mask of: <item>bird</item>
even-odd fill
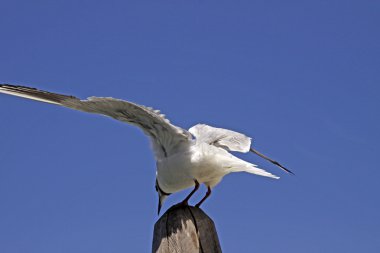
[[[186,130],[173,124],[158,110],[125,100],[108,97],[92,97],[82,100],[77,97],[55,93],[19,85],[5,84],[0,84],[0,93],[16,96],[65,107],[79,111],[107,116],[138,127],[150,138],[156,162],[156,171],[155,188],[158,194],[158,215],[165,200],[172,194],[189,188],[193,189],[179,205],[188,205],[188,201],[203,183],[207,188],[206,195],[194,206],[199,207],[210,195],[214,187],[219,184],[224,176],[234,172],[245,172],[275,179],[279,179],[279,177],[258,167],[251,163],[234,156],[232,152],[253,153],[271,162],[287,173],[295,174],[276,161],[262,154],[251,146],[252,138],[235,131],[211,126],[204,124],[197,124]]]

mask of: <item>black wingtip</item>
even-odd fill
[[[55,93],[37,89],[32,87],[18,85],[6,84],[0,84],[0,93],[7,93],[11,95],[22,97],[34,100],[51,103],[61,104],[65,101],[69,99],[77,99],[76,97],[72,96]],[[29,97],[24,97],[27,96]],[[44,100],[46,101],[41,101]]]
[[[281,165],[277,162],[274,162],[274,164],[281,168],[288,173],[294,176],[295,176],[295,173],[294,173],[290,170]]]
[[[292,175],[295,175],[295,173],[294,173],[290,170],[286,168],[280,164],[276,161],[275,161],[268,157],[262,154],[256,150],[252,148],[250,148],[250,150],[253,154],[254,153],[259,156],[269,161],[277,166],[286,172]]]
[[[2,83],[1,82],[0,87],[16,88],[23,88],[33,90],[38,90],[38,89],[31,87],[20,85],[15,85],[6,83]]]

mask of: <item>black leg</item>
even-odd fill
[[[201,199],[201,201],[194,206],[199,207],[200,207],[200,206],[211,194],[211,189],[209,185],[207,188],[208,189],[205,196]]]
[[[192,195],[198,190],[200,185],[198,181],[196,180],[194,180],[195,184],[195,187],[194,188],[190,193],[181,203],[181,204],[186,205],[188,205],[188,202]]]

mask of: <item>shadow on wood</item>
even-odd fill
[[[154,227],[154,232],[152,249],[152,253],[218,253],[222,252],[220,246],[214,223],[200,208],[189,206],[181,206],[175,205],[165,212],[162,216],[156,223]]]

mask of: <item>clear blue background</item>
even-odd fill
[[[173,123],[185,128],[200,123],[237,130],[254,138],[254,147],[293,169],[297,176],[286,175],[271,164],[252,154],[238,155],[282,177],[277,181],[242,173],[226,176],[202,208],[215,220],[224,252],[377,252],[380,248],[379,158],[380,58],[380,3],[376,1],[215,1],[211,0],[175,1],[165,0],[137,1],[34,1],[1,0],[0,5],[0,82],[25,85],[85,98],[92,95],[117,97],[161,109]],[[4,95],[0,95],[0,253],[131,252],[150,252],[153,228],[156,219],[157,197],[154,189],[155,164],[147,139],[140,130],[110,119]],[[187,191],[171,196],[164,209],[183,199]],[[192,200],[194,204],[203,192]]]

